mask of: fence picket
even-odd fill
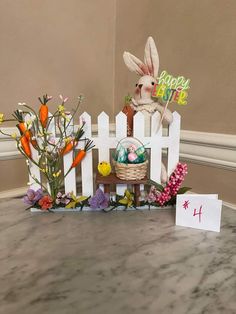
[[[102,112],[98,117],[98,136],[97,140],[96,147],[98,150],[98,156],[99,162],[104,161],[109,161],[110,157],[110,151],[109,151],[111,147],[110,148],[109,127],[109,119],[108,115],[104,112]]]
[[[179,156],[180,136],[180,127],[181,119],[180,115],[176,112],[174,112],[173,115],[173,121],[169,127],[169,137],[168,156],[168,163],[167,172],[169,177],[174,170],[176,166],[179,161]]]
[[[141,112],[137,112],[134,117],[133,126],[133,136],[138,139],[143,143],[144,143],[145,127],[145,121],[144,116]]]
[[[151,142],[150,151],[151,155],[150,160],[150,179],[159,183],[161,183],[161,169],[162,149],[161,142],[162,130],[162,126],[159,127],[160,116],[160,112],[156,112],[152,115],[151,122]]]
[[[76,195],[76,172],[74,167],[70,172],[65,178],[64,180],[65,188],[65,193],[68,193],[73,192],[74,195]],[[66,174],[70,167],[73,161],[73,152],[71,151],[65,155],[63,159],[64,169],[64,173]]]
[[[86,154],[86,158],[83,159],[81,166],[82,189],[82,195],[87,196],[92,196],[93,194],[93,164],[92,151],[90,151]],[[85,130],[84,137],[91,139],[92,134],[91,127],[91,116],[86,112],[85,112],[81,115],[80,119],[85,121],[85,125],[84,130]],[[82,145],[84,145],[83,142]]]
[[[29,178],[30,188],[34,190],[36,190],[40,188],[41,187],[40,184],[36,183],[36,182],[33,178],[33,177],[39,182],[41,182],[41,177],[39,168],[33,163],[30,160],[29,163],[29,167],[31,175],[29,173]],[[38,162],[38,158],[39,159],[37,150],[30,144],[31,151],[32,155],[32,159]]]
[[[134,137],[136,138],[144,144],[144,145],[147,144],[146,141],[145,134],[149,134],[150,130],[150,120],[147,120],[151,118],[145,119],[145,115],[143,113],[139,112],[135,114],[133,122],[133,128],[134,126],[133,133]],[[140,189],[143,190],[144,188],[144,184],[140,185]]]
[[[75,195],[77,194],[76,183],[76,171],[74,167],[70,172],[65,178],[64,181],[65,189],[65,193],[69,193],[71,192]],[[70,167],[73,161],[73,151],[67,153],[63,158],[64,174],[66,174]],[[73,119],[71,119],[69,124],[68,127],[69,128],[70,128],[72,132],[73,128]]]
[[[50,134],[48,141],[54,144],[56,144],[56,134],[55,119],[51,113],[49,111],[48,118],[48,125],[47,130],[48,134]],[[51,191],[51,189],[49,183],[47,183],[47,188],[50,193]],[[53,151],[53,146],[49,145],[50,152],[51,151]],[[47,168],[47,165],[46,166]]]
[[[118,141],[127,136],[127,116],[122,112],[120,112],[120,113],[116,115],[116,137],[117,143],[118,145]],[[125,184],[117,184],[116,187],[116,193],[119,195],[123,195],[126,189],[127,189],[127,185]]]

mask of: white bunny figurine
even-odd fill
[[[136,57],[128,52],[124,52],[123,57],[125,63],[129,70],[141,76],[136,85],[135,91],[134,98],[132,98],[132,106],[135,111],[139,111],[151,114],[158,110],[162,116],[164,109],[165,108],[151,97],[154,85],[157,81],[159,66],[159,58],[156,46],[154,41],[152,37],[148,37],[145,48],[144,57],[144,63]],[[170,124],[172,122],[173,118],[172,114],[170,110],[166,109],[164,115],[163,120]]]
[[[134,72],[140,76],[140,77],[136,85],[134,97],[130,106],[135,111],[140,111],[144,114],[145,118],[146,131],[150,133],[150,118],[152,113],[158,111],[162,117],[164,112],[163,120],[169,124],[172,122],[173,118],[172,112],[168,109],[164,111],[164,107],[156,101],[152,99],[152,94],[153,88],[157,81],[159,66],[159,58],[156,46],[154,41],[152,37],[148,37],[144,53],[144,63],[136,57],[128,52],[124,52],[123,57],[126,65],[130,71]],[[166,183],[167,179],[167,175],[166,170],[164,165],[162,163],[161,176],[161,181]],[[156,124],[160,123],[160,119]],[[160,127],[157,125],[157,129]]]

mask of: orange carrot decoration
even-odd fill
[[[70,142],[66,144],[66,146],[62,149],[61,154],[64,155],[70,152],[74,147],[75,145],[76,147],[77,143],[75,140],[71,140]]]
[[[31,151],[28,139],[27,140],[26,136],[22,135],[24,136],[21,136],[20,140],[22,147],[23,150],[26,155],[30,158],[31,158]]]
[[[68,143],[66,145],[62,151],[60,152],[64,155],[70,152],[77,144],[81,138],[84,134],[84,132],[83,128],[85,124],[84,122],[81,127],[78,130],[75,135],[74,139],[73,139]]]
[[[79,151],[74,160],[71,167],[73,168],[75,167],[82,161],[86,154],[86,151],[84,150],[79,150]]]
[[[31,131],[27,129],[24,122],[22,122],[18,124],[18,128],[20,129],[22,135],[24,134],[26,137],[28,141],[30,141],[32,136],[31,132],[29,132]]]
[[[17,126],[20,132],[20,134],[26,136],[26,137],[29,142],[32,136],[31,132],[29,131],[31,130],[28,130],[24,121],[23,112],[19,110],[15,110],[17,111],[14,111],[13,117],[20,123],[18,124],[17,125]]]
[[[37,141],[34,139],[32,139],[32,133],[28,128],[27,130],[26,123],[24,121],[23,112],[20,110],[15,110],[13,116],[19,123],[16,125],[19,130],[21,135],[26,137],[26,138],[36,149],[37,145]]]
[[[48,109],[47,102],[52,98],[51,96],[47,96],[47,94],[42,96],[44,97],[43,98],[42,101],[40,97],[38,98],[41,104],[41,106],[39,110],[39,116],[41,124],[44,127],[42,128],[46,128],[48,119]]]
[[[77,166],[83,159],[86,155],[87,151],[88,151],[94,147],[96,145],[92,145],[93,141],[89,140],[87,140],[87,142],[83,150],[79,150],[79,151],[76,156],[71,166],[71,168],[73,168]]]
[[[48,109],[47,105],[42,104],[40,108],[39,113],[40,121],[43,127],[45,128],[47,124],[48,116]]]

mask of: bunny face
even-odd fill
[[[129,70],[137,74],[141,77],[137,83],[136,86],[134,99],[138,105],[149,104],[153,102],[151,98],[151,94],[153,89],[154,84],[158,82],[156,79],[158,75],[159,65],[159,58],[155,43],[152,37],[149,37],[146,44],[145,48],[144,57],[144,62],[143,62],[133,55],[128,52],[124,52],[123,58],[125,63]]]
[[[149,104],[153,102],[152,98],[151,97],[154,85],[158,82],[157,81],[153,76],[149,75],[143,75],[138,81],[136,85],[134,96],[134,98],[136,102],[138,105]]]
[[[136,85],[134,99],[133,97],[132,102],[135,111],[141,111],[151,113],[158,111],[162,114],[163,119],[169,123],[171,123],[173,119],[173,115],[169,109],[165,108],[160,104],[152,99],[151,95],[154,87],[154,84],[157,83],[158,74],[159,66],[159,58],[156,46],[154,41],[152,37],[149,37],[146,43],[144,53],[144,62],[143,62],[135,56],[128,52],[124,52],[123,57],[125,63],[129,70],[141,76]]]

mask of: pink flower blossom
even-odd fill
[[[147,197],[148,202],[151,203],[156,202],[156,199],[159,197],[160,193],[155,187],[156,186],[151,186],[150,190]]]
[[[177,194],[179,189],[181,185],[184,180],[184,178],[187,173],[187,166],[186,164],[178,163],[176,168],[170,177],[167,185],[164,189],[164,191],[157,197],[156,201],[162,206],[167,202],[174,196]]]
[[[164,192],[160,192],[154,187],[156,186],[152,186],[148,195],[148,200],[151,204],[151,202],[156,202],[160,204],[162,206],[166,204],[171,198],[177,194],[183,181],[184,181],[184,178],[187,173],[187,166],[186,164],[178,163],[175,170],[174,171],[171,175],[167,184],[163,191]]]

